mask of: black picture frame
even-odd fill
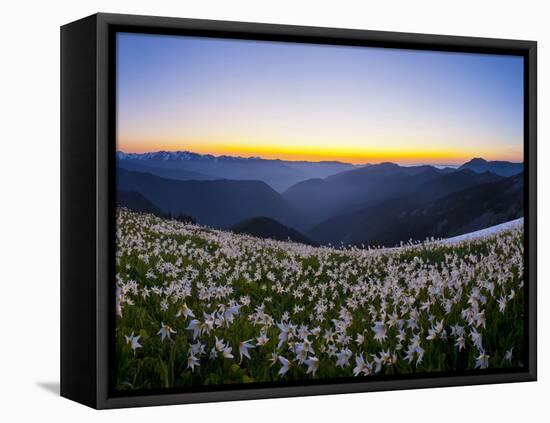
[[[96,409],[284,397],[514,382],[535,381],[537,376],[536,280],[537,216],[536,182],[537,92],[537,46],[535,41],[526,41],[280,25],[111,14],[98,13],[61,27],[61,395]],[[115,103],[113,38],[117,31],[163,34],[180,34],[230,38],[415,49],[441,51],[490,53],[522,55],[524,60],[525,214],[526,265],[525,270],[527,355],[522,371],[507,372],[500,370],[479,372],[463,375],[388,378],[346,383],[331,380],[327,383],[275,386],[238,386],[231,389],[165,393],[159,392],[120,395],[111,389],[113,357],[111,337],[114,317],[114,300],[112,278],[114,271],[114,213]]]

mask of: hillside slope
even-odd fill
[[[434,200],[470,187],[503,179],[499,176],[488,172],[479,174],[467,169],[449,172],[430,166],[403,167],[392,163],[382,163],[344,172],[322,179],[314,179],[301,182],[293,186],[283,193],[284,198],[298,210],[308,216],[309,229],[325,220],[338,215],[349,213],[369,207],[378,205],[390,200],[411,196],[425,202]]]
[[[138,192],[134,191],[129,191],[117,190],[116,195],[116,204],[129,210],[136,212],[145,213],[149,213],[153,214],[157,216],[163,216],[164,214],[161,210],[150,201]]]
[[[251,235],[260,238],[267,238],[282,241],[290,240],[296,242],[311,245],[315,245],[315,243],[302,234],[295,230],[287,227],[273,219],[266,217],[256,217],[239,223],[231,228],[232,232]]]
[[[274,190],[265,183],[260,181],[245,181],[223,180],[201,181],[181,181],[162,178],[148,173],[134,172],[117,168],[117,189],[124,191],[133,191],[139,193],[148,199],[165,213],[177,215],[182,214],[193,216],[199,224],[212,226],[218,228],[228,228],[248,218],[259,216],[266,216],[277,220],[288,226],[294,227],[300,218],[290,205]]]
[[[333,243],[356,244],[364,243],[391,246],[403,240],[423,240],[428,237],[445,238],[477,230],[511,220],[523,216],[523,173],[512,177],[462,190],[431,202],[425,202],[416,195],[389,200],[378,205],[365,208],[355,212],[334,217],[314,227],[307,235],[321,244]]]

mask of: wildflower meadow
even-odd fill
[[[434,240],[392,248],[329,248],[251,237],[119,208],[117,212],[116,295],[116,387],[119,391],[193,386],[340,378],[368,378],[377,375],[396,375],[453,372],[522,366],[524,338],[524,245],[522,224],[481,238],[445,243]]]

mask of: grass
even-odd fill
[[[520,367],[524,343],[523,322],[523,229],[519,227],[487,238],[448,245],[434,242],[383,250],[337,250],[255,238],[135,213],[120,208],[117,212],[117,297],[116,344],[117,388],[121,390],[333,378],[390,374],[449,372],[481,368]],[[195,340],[189,326],[193,319],[206,326]],[[239,344],[251,339],[250,359],[239,355]],[[235,358],[222,358],[222,349],[214,348],[217,337]],[[168,325],[176,332],[163,340],[158,333],[162,325]],[[279,343],[280,323],[288,329],[289,339]],[[287,373],[279,374],[284,369],[282,357],[293,363]],[[177,315],[184,304],[195,316]],[[257,339],[262,332],[269,340],[261,346]],[[385,329],[385,337],[376,331],[376,322]],[[312,358],[320,360],[314,373],[311,364]],[[366,366],[359,366],[358,357],[365,360]],[[227,317],[231,307],[239,312]],[[481,335],[481,342],[475,342],[476,333]],[[197,363],[190,367],[190,357]],[[459,347],[461,333],[464,346]]]

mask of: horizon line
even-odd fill
[[[140,155],[162,153],[188,153],[200,156],[210,156],[216,158],[238,158],[247,160],[252,159],[271,161],[293,162],[298,163],[302,162],[311,163],[338,163],[356,166],[361,166],[388,163],[403,165],[404,162],[400,160],[393,160],[389,159],[377,161],[354,162],[335,159],[324,159],[320,160],[302,159],[288,159],[279,157],[275,158],[258,155],[250,155],[250,156],[235,154],[224,154],[200,153],[190,150],[182,150],[178,149],[172,150],[166,149],[146,151],[125,151],[117,148],[116,153],[121,153],[129,155]],[[450,162],[443,160],[439,163],[437,160],[426,158],[426,162],[421,159],[417,160],[407,160],[405,166],[425,165],[440,166],[448,166],[450,167],[459,166],[475,159],[481,159],[488,162],[495,161],[499,161],[519,164],[523,164],[524,160],[487,159],[482,155],[474,155],[464,161]]]

